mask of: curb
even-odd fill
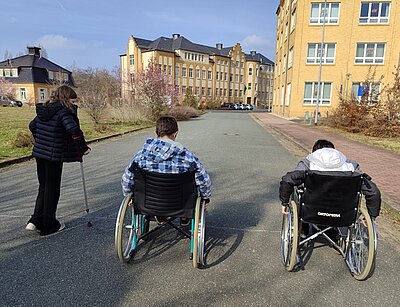
[[[147,129],[154,126],[150,125],[145,127],[137,128],[123,132],[118,133],[101,137],[89,140],[85,143],[89,144],[99,142],[104,140],[121,136],[138,131],[146,129]],[[28,161],[34,158],[31,153],[30,155],[27,155],[16,158],[11,159],[0,162],[0,169],[16,164]]]

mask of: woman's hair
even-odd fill
[[[59,87],[52,93],[51,98],[51,102],[59,101],[62,105],[74,111],[75,110],[72,103],[71,104],[70,99],[74,99],[78,98],[76,93],[71,87],[63,85]]]
[[[320,139],[316,141],[313,146],[312,151],[313,152],[319,149],[326,148],[335,148],[333,143],[327,140],[321,139]]]
[[[177,120],[172,116],[164,115],[166,116],[162,116],[157,120],[156,125],[156,131],[157,137],[169,136],[178,131],[178,127]]]

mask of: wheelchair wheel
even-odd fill
[[[137,247],[138,237],[140,234],[142,226],[142,219],[140,215],[135,215],[133,203],[131,196],[131,194],[123,199],[117,217],[115,233],[115,246],[118,257],[121,262],[127,262],[132,258],[133,252]]]
[[[288,214],[283,216],[281,235],[281,259],[287,271],[292,271],[297,263],[297,255],[299,234],[298,223],[298,208],[297,204],[293,201],[290,202]]]
[[[204,265],[204,255],[205,221],[205,214],[204,207],[201,203],[201,199],[199,197],[196,202],[194,221],[193,242],[193,260],[192,258],[194,268],[198,268],[198,264]]]
[[[373,272],[375,265],[377,239],[375,225],[365,208],[361,208],[360,212],[357,217],[354,227],[351,229],[350,240],[347,252],[346,262],[355,279],[360,280],[366,280]],[[360,216],[363,215],[365,220],[366,225],[361,223]]]

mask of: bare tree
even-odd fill
[[[14,98],[16,93],[16,89],[13,86],[11,82],[7,81],[4,77],[0,77],[0,95],[5,96],[12,98]]]
[[[82,103],[83,107],[87,108],[89,115],[96,124],[99,124],[105,109],[108,105],[112,105],[119,98],[120,88],[118,77],[106,70],[89,67],[85,69],[78,69],[73,72],[75,82],[78,88],[77,91]]]

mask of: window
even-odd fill
[[[203,68],[202,73],[202,79],[205,79],[206,77],[206,72]]]
[[[44,101],[45,99],[45,89],[41,88],[39,90],[39,97],[40,101]]]
[[[216,80],[219,80],[219,72],[217,70],[216,75]]]
[[[384,63],[385,45],[385,43],[358,43],[357,46],[356,52],[355,63],[366,64],[379,64]]]
[[[339,22],[339,3],[326,3],[326,8],[324,2],[320,2],[322,3],[311,3],[311,8],[310,23],[313,24],[323,24],[324,22],[328,24],[338,24]]]
[[[22,100],[26,100],[27,98],[26,89],[24,88],[20,88],[20,99]]]
[[[293,65],[293,48],[294,47],[290,48],[289,53],[288,64],[288,68],[291,68]],[[268,68],[267,66],[267,70],[268,72]]]
[[[193,69],[191,68],[189,68],[189,78],[193,78]]]
[[[18,68],[12,68],[12,77],[18,77]]]
[[[233,74],[230,74],[230,80],[228,81],[232,82],[233,80]]]
[[[306,105],[314,105],[317,103],[318,97],[318,82],[305,82],[304,97],[304,101],[302,102]],[[320,100],[319,104],[326,105],[330,105],[331,103],[331,97],[332,83],[330,82],[321,82],[320,85]]]
[[[237,97],[238,95],[238,90],[235,89],[234,92],[234,97]]]
[[[130,55],[130,65],[134,65],[134,55]]]
[[[380,91],[380,83],[378,82],[371,82],[368,84],[361,82],[353,82],[352,87],[352,93],[355,99],[356,99],[360,102],[362,98],[366,99],[370,103],[377,103],[379,99]]]
[[[195,77],[198,79],[200,75],[200,70],[198,69],[196,69],[195,73]]]
[[[307,57],[307,63],[310,64],[318,63],[320,62],[321,50],[321,44],[317,44],[311,43],[313,44],[308,44]],[[332,64],[335,63],[335,54],[336,44],[324,44],[323,52],[322,57],[322,63],[328,64]]]
[[[253,75],[252,74],[252,68],[250,66],[249,71],[249,76]]]
[[[10,69],[4,69],[5,75],[5,77],[11,77],[11,73]]]
[[[182,95],[186,95],[186,86],[182,86]]]
[[[172,66],[170,65],[168,65],[168,75],[171,75],[172,73]]]
[[[212,78],[212,73],[209,69],[208,74],[208,79],[211,80]]]
[[[199,94],[199,87],[195,87],[195,95],[198,96]]]
[[[229,89],[229,96],[232,97],[232,89]]]
[[[186,67],[182,67],[182,77],[186,77]]]
[[[175,68],[175,77],[178,77],[179,75],[179,65],[176,65]]]
[[[296,10],[294,10],[291,15],[291,26],[290,30],[291,32],[295,29],[296,21]]]
[[[211,89],[212,88],[208,87],[207,92],[208,96],[211,96],[212,94]]]
[[[248,85],[247,89],[250,90],[251,90],[252,84],[250,83],[248,83]]]
[[[68,82],[69,78],[68,73],[63,73],[63,80],[66,82]]]
[[[235,82],[238,82],[239,81],[239,77],[238,74],[235,74]]]
[[[205,96],[205,87],[202,87],[201,91],[201,95],[204,96]]]
[[[360,14],[359,23],[366,24],[377,24],[375,23],[387,24],[389,21],[390,2],[362,2],[361,5],[361,9]]]
[[[238,82],[243,83],[243,75],[240,75],[240,81]]]

